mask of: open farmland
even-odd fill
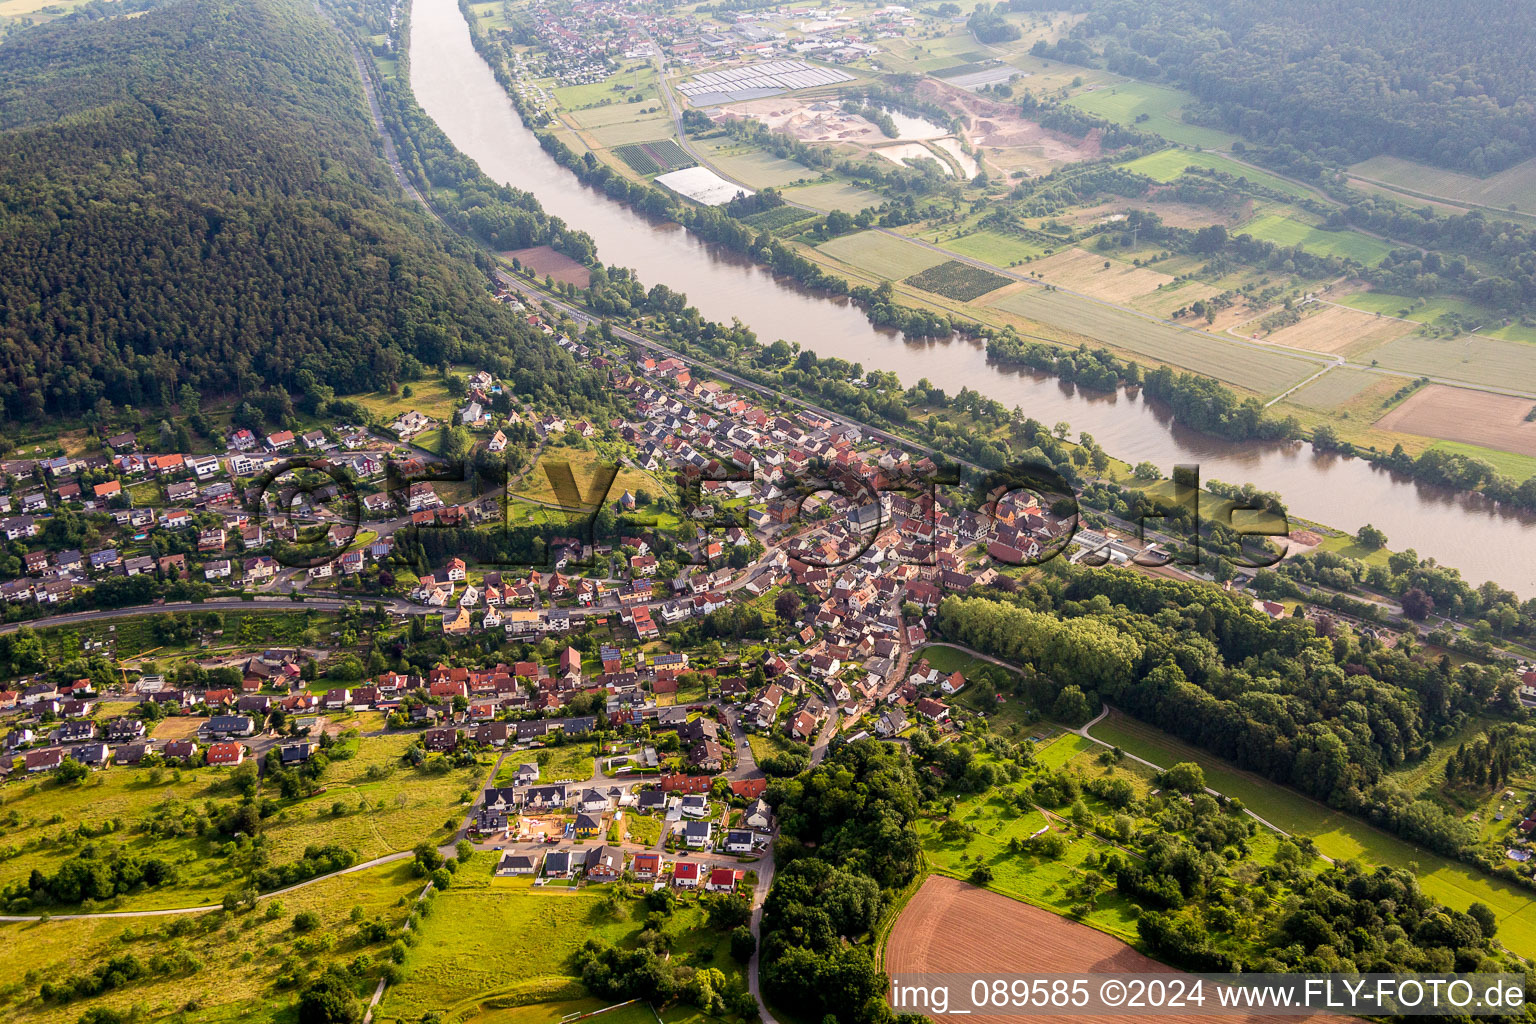
[[[1500,449],[1527,456],[1536,456],[1536,423],[1525,419],[1536,406],[1536,401],[1441,385],[1431,385],[1418,391],[1376,422],[1379,428]]]
[[[1261,340],[1281,346],[1312,351],[1353,355],[1411,332],[1415,329],[1413,324],[1393,318],[1381,317],[1346,307],[1334,305],[1311,304],[1307,307],[1300,322],[1261,336]]]
[[[1057,328],[1134,355],[1211,376],[1264,395],[1277,393],[1315,372],[1315,364],[1281,354],[1229,342],[1205,333],[1181,328],[1063,292],[1030,286],[992,302],[992,308]]]
[[[1536,159],[1528,160],[1495,174],[1483,177],[1426,165],[1394,156],[1380,155],[1349,167],[1349,172],[1363,179],[1382,183],[1410,194],[1502,208],[1512,205],[1525,212],[1536,211]]]
[[[1086,972],[1137,975],[1181,973],[1174,968],[1154,961],[1113,937],[1063,917],[955,879],[935,876],[926,879],[899,916],[884,950],[884,967],[888,974],[923,973],[1042,975]],[[1241,1021],[1250,1023],[1322,1019],[1316,1018],[1244,1016],[1203,1017],[1193,1014],[1167,1014],[1157,1018],[1172,1023],[1207,1020]],[[1007,1024],[1018,1017],[974,1013],[933,1015],[940,1023],[963,1020],[983,1024]],[[1122,1024],[1126,1017],[1113,1015],[1072,1015],[1075,1024]]]
[[[790,188],[783,191],[785,200],[825,211],[838,210],[850,213],[855,213],[867,207],[878,207],[884,200],[880,194],[867,190],[853,183],[844,181],[830,181]]]
[[[590,271],[577,261],[547,245],[533,247],[500,253],[503,258],[517,260],[525,268],[533,272],[539,277],[548,276],[560,283],[570,283],[582,288],[588,287],[590,283]]]
[[[1173,284],[1173,276],[1075,247],[1034,262],[1031,267],[1043,280],[1112,302],[1125,302]]]
[[[936,265],[904,279],[904,283],[959,301],[970,301],[1004,286],[1010,283],[1008,278],[957,260],[950,260]]]
[[[698,166],[690,166],[680,170],[669,171],[656,177],[655,182],[680,195],[706,206],[722,206],[739,196],[751,196],[754,190],[743,188],[727,180],[709,168]]]
[[[819,172],[814,172],[796,161],[779,157],[752,145],[739,143],[729,139],[709,138],[693,143],[709,164],[724,174],[758,188],[781,187],[803,179],[819,177]]]
[[[1142,82],[1124,82],[1080,91],[1069,98],[1069,103],[1090,113],[1121,124],[1150,130],[1174,142],[1206,149],[1225,149],[1236,137],[1224,132],[1188,123],[1182,119],[1182,110],[1194,97],[1174,89]],[[1144,115],[1146,120],[1138,123],[1137,118]]]
[[[993,230],[983,229],[935,243],[947,250],[1000,266],[1015,264],[1044,254],[1045,246],[1032,238],[1016,234],[1003,234]]]
[[[945,257],[941,254],[881,232],[869,230],[837,238],[817,246],[818,251],[858,268],[891,280],[901,280],[945,262]]]
[[[1336,367],[1290,394],[1285,402],[1321,411],[1336,410],[1351,403],[1369,393],[1381,393],[1380,397],[1385,398],[1407,383],[1404,379],[1386,376],[1364,370]]]
[[[618,146],[613,151],[639,174],[651,175],[692,166],[696,162],[671,138]]]
[[[1350,230],[1334,231],[1311,225],[1279,213],[1268,213],[1232,229],[1233,234],[1245,234],[1286,247],[1300,246],[1305,252],[1354,260],[1366,265],[1375,265],[1391,252],[1391,244]]]
[[[1369,354],[1382,366],[1415,374],[1445,377],[1486,385],[1536,392],[1536,345],[1472,335],[1451,339],[1439,339],[1420,334],[1409,334],[1376,348]]]
[[[744,223],[771,231],[778,231],[816,216],[809,211],[786,205],[777,207],[757,213],[743,219]]]

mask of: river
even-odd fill
[[[1536,532],[1536,517],[1500,510],[1476,498],[1421,485],[1353,459],[1315,453],[1300,443],[1277,445],[1238,444],[1215,439],[1175,426],[1166,412],[1135,395],[1086,392],[1058,380],[989,365],[982,344],[961,339],[915,342],[870,325],[858,308],[846,300],[807,291],[730,252],[700,241],[675,224],[653,222],[584,185],[545,154],[475,49],[455,0],[414,0],[411,24],[411,81],[418,101],[459,149],[473,158],[490,178],[533,192],[548,211],[592,236],[605,263],[634,268],[646,284],[663,283],[683,293],[706,317],[725,322],[738,317],[765,343],[784,338],[822,355],[897,373],[906,385],[925,378],[952,394],[967,386],[1050,425],[1063,420],[1092,435],[1112,455],[1133,464],[1148,459],[1167,473],[1177,463],[1198,463],[1203,479],[1252,484],[1280,494],[1294,514],[1350,532],[1368,522],[1385,531],[1394,550],[1409,548],[1459,570],[1474,584],[1491,579],[1523,596],[1536,595],[1536,558],[1529,554]]]

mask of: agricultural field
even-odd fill
[[[1487,206],[1503,209],[1512,207],[1524,211],[1536,211],[1536,159],[1529,160],[1489,176],[1480,178],[1474,175],[1430,166],[1383,154],[1348,167],[1349,173],[1363,179],[1381,183],[1412,196],[1447,199],[1455,202]]]
[[[1376,422],[1380,428],[1496,449],[1536,458],[1536,422],[1526,419],[1536,407],[1536,400],[1519,398],[1435,384],[1422,388]]]
[[[1351,230],[1334,231],[1310,225],[1292,217],[1277,213],[1268,213],[1231,229],[1233,234],[1245,234],[1286,247],[1300,246],[1304,250],[1315,254],[1355,260],[1366,265],[1377,264],[1391,252],[1392,246],[1386,242]]]
[[[809,211],[786,205],[763,211],[744,218],[743,223],[770,231],[777,232],[816,216]]]
[[[1283,347],[1335,354],[1356,358],[1373,347],[1395,339],[1414,330],[1414,324],[1394,318],[1377,316],[1340,305],[1312,303],[1303,308],[1301,321],[1266,334],[1260,333],[1260,340]],[[1258,322],[1254,321],[1244,327],[1259,328]]]
[[[1222,131],[1185,122],[1181,117],[1184,106],[1192,101],[1193,97],[1178,90],[1142,82],[1126,81],[1078,91],[1067,102],[1094,115],[1125,125],[1153,131],[1173,142],[1202,149],[1227,149],[1236,137]],[[1143,115],[1147,118],[1143,121],[1136,120]]]
[[[590,285],[590,270],[572,258],[546,244],[528,248],[499,253],[506,260],[516,260],[526,270],[540,278],[549,277],[557,282],[573,284],[582,289]]]
[[[1536,392],[1536,345],[1475,335],[1468,335],[1451,339],[1439,339],[1420,334],[1405,335],[1370,352],[1373,361],[1384,367],[1417,375],[1437,376],[1479,384]]]
[[[596,127],[582,130],[600,147],[615,147],[665,138],[673,134],[673,123],[669,117],[658,111],[629,120],[620,120]]]
[[[1457,324],[1478,325],[1474,332],[1481,336],[1511,341],[1536,342],[1536,328],[1517,322],[1502,322],[1481,305],[1463,297],[1453,296],[1415,297],[1375,291],[1359,291],[1341,297],[1335,301],[1357,309],[1462,333]]]
[[[1232,766],[1218,758],[1117,712],[1089,730],[1096,739],[1163,766],[1186,761],[1200,764],[1209,787],[1240,800],[1250,810],[1281,830],[1313,839],[1319,853],[1335,859],[1355,859],[1364,863],[1415,868],[1424,892],[1461,911],[1473,902],[1483,902],[1498,913],[1500,942],[1526,958],[1536,954],[1536,897],[1511,885],[1491,879],[1463,865],[1415,847],[1360,820],[1321,805],[1299,793]]]
[[[670,139],[654,140],[615,147],[613,152],[638,173],[648,176],[692,166],[696,163],[681,147],[678,143]]]
[[[989,303],[992,309],[1015,314],[1026,323],[1046,324],[1129,353],[1144,361],[1148,359],[1211,376],[1262,395],[1276,394],[1316,371],[1316,364],[1274,352],[1237,344],[1203,332],[1180,328],[1064,292],[1031,285]]]
[[[958,254],[990,263],[995,266],[1011,266],[1042,256],[1046,251],[1044,246],[1034,239],[1020,235],[1006,235],[990,229],[983,229],[940,241],[938,245],[945,249]]]
[[[816,247],[818,251],[850,265],[892,281],[904,279],[945,262],[944,256],[931,250],[875,230],[869,230],[835,238]]]
[[[824,211],[839,210],[854,214],[867,207],[878,207],[884,200],[880,194],[862,188],[852,183],[843,181],[831,181],[787,188],[782,193],[785,200]]]
[[[1385,399],[1408,382],[1404,378],[1389,377],[1363,370],[1336,367],[1287,396],[1285,402],[1326,413],[1348,407],[1364,396]]]
[[[1170,182],[1182,175],[1187,167],[1194,166],[1229,174],[1236,178],[1245,178],[1253,184],[1296,198],[1305,198],[1313,194],[1306,187],[1275,175],[1234,161],[1218,154],[1174,148],[1160,151],[1133,160],[1123,165],[1124,169],[1145,175],[1159,182]]]
[[[1030,270],[1047,282],[1111,302],[1124,303],[1171,285],[1174,280],[1172,276],[1118,259],[1074,247],[1033,262]]]
[[[952,878],[934,876],[927,878],[900,914],[885,947],[883,968],[889,973],[924,973],[1035,975],[1069,974],[1083,971],[1140,976],[1178,974],[1178,970],[1144,956],[1119,939],[1058,915]],[[936,1015],[931,1018],[944,1024],[963,1021],[979,1024],[1011,1024],[1018,1017],[975,1013]],[[1174,1024],[1183,1024],[1210,1019],[1196,1015],[1168,1013],[1159,1018]],[[1084,1015],[1071,1017],[1086,1024],[1112,1024],[1122,1017]],[[1226,1019],[1247,1024],[1278,1019],[1244,1014]],[[1296,1017],[1297,1022],[1324,1019]]]
[[[188,1013],[198,1021],[276,1023],[295,1019],[296,990],[273,985],[278,965],[287,958],[308,961],[314,971],[333,963],[344,965],[364,953],[376,962],[385,959],[390,941],[365,943],[350,918],[358,907],[363,921],[381,921],[395,934],[424,883],[403,862],[327,879],[260,903],[256,910],[233,916],[223,911],[124,920],[112,918],[0,924],[0,943],[13,950],[26,949],[30,981],[14,973],[0,988],[0,1023],[74,1024],[87,1008],[103,1007],[146,1020],[169,1019]],[[185,954],[193,968],[134,981],[87,1001],[45,1002],[37,997],[39,980],[60,981],[119,955],[131,955],[142,963]],[[318,915],[318,925],[304,934],[293,928],[294,917],[302,911]],[[365,998],[374,981],[361,978],[356,994]]]
[[[904,278],[904,283],[961,302],[971,301],[1010,283],[1010,279],[957,260],[949,260]]]
[[[707,159],[708,163],[724,174],[757,188],[780,187],[799,181],[819,177],[820,171],[812,171],[795,161],[778,157],[749,144],[740,143],[728,138],[706,138],[693,143]]]

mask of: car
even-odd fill
[[[551,835],[544,838],[543,842],[546,844],[556,844],[562,841],[562,836],[558,835]]]

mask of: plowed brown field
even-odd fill
[[[1113,937],[1044,910],[948,877],[930,876],[904,909],[890,936],[885,951],[885,969],[889,974],[928,973],[1033,975],[1075,973],[1142,975],[1183,973],[1148,958]],[[942,1024],[1023,1024],[1027,1022],[1061,1021],[1065,1024],[1128,1024],[1137,1018],[1123,1015],[1005,1016],[976,1014],[934,1016]],[[1300,1024],[1305,1021],[1359,1024],[1354,1018],[1332,1017],[1213,1016],[1191,1015],[1159,1015],[1153,1019],[1165,1024]]]

